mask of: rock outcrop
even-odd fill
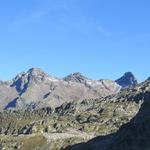
[[[135,87],[138,83],[137,79],[135,77],[132,72],[126,72],[122,77],[116,80],[116,83],[120,85],[122,88]]]

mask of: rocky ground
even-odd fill
[[[149,150],[150,148],[150,116],[150,77],[148,80],[141,84],[136,87],[137,88],[131,89],[135,92],[132,92],[128,95],[132,95],[134,100],[137,102],[139,101],[143,101],[143,104],[142,104],[140,109],[136,116],[129,122],[120,127],[120,129],[115,133],[104,136],[100,136],[93,139],[87,142],[82,143],[71,146],[65,149],[68,150],[85,150],[83,149],[90,150],[137,150]]]
[[[96,99],[89,99],[76,101],[65,103],[59,107],[53,109],[49,107],[35,110],[27,110],[23,111],[19,110],[16,111],[12,110],[6,110],[0,114],[0,118],[1,124],[0,123],[1,143],[1,148],[6,149],[32,149],[40,149],[57,150],[64,149],[70,145],[76,144],[81,142],[85,142],[93,138],[101,135],[105,135],[116,132],[122,124],[129,122],[138,112],[143,101],[138,95],[138,89],[125,89],[118,94],[112,95],[104,98]]]

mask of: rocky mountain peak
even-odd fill
[[[12,86],[15,86],[17,90],[20,94],[21,91],[21,93],[25,92],[27,88],[29,85],[30,84],[35,84],[43,81],[47,79],[49,76],[40,69],[38,68],[33,68],[29,69],[27,72],[23,72],[18,75],[13,79],[13,83]]]
[[[45,72],[38,68],[33,68],[29,69],[27,72],[23,72],[16,76],[14,80],[18,80],[20,78],[27,78],[31,80],[32,81],[38,81],[43,80],[48,77],[49,77],[49,75],[45,73]]]
[[[70,81],[80,83],[85,83],[85,82],[88,78],[82,75],[80,72],[76,72],[76,73],[71,74],[64,78],[65,81]]]
[[[117,84],[118,84],[124,88],[131,87],[133,87],[138,84],[138,82],[136,78],[133,74],[132,72],[126,72],[122,77],[116,80]]]
[[[28,75],[31,80],[32,81],[36,83],[39,82],[43,81],[48,78],[49,78],[49,75],[45,73],[45,72],[38,68],[32,68],[28,70],[27,73],[27,77]]]
[[[46,75],[46,73],[43,73],[45,72],[41,69],[39,68],[32,68],[28,70],[27,73],[30,74],[37,76],[38,75],[45,74]]]

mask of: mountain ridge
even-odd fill
[[[69,101],[81,99],[87,99],[103,97],[113,94],[118,93],[121,89],[122,87],[115,82],[116,81],[105,79],[97,80],[93,80],[87,77],[86,77],[80,73],[79,72],[73,73],[63,78],[59,78],[52,76],[51,76],[43,71],[42,69],[38,68],[32,68],[27,71],[28,72],[23,72],[19,74],[14,78],[8,82],[9,81],[1,81],[0,84],[1,99],[0,101],[1,107],[0,105],[0,110],[4,109],[8,109],[17,108],[25,109],[30,106],[34,106],[36,108],[48,106],[56,107],[67,101]],[[16,107],[11,107],[11,106],[15,106]],[[7,93],[8,90],[8,95]]]

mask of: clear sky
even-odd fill
[[[62,77],[70,73],[78,71],[91,78],[96,79],[104,78],[115,79],[121,76],[125,71],[132,71],[137,76],[139,80],[143,80],[150,76],[150,0],[0,0],[0,52],[1,56],[0,61],[0,79],[5,80],[13,78],[15,75],[32,67],[37,67],[41,68],[46,72],[54,76]]]

